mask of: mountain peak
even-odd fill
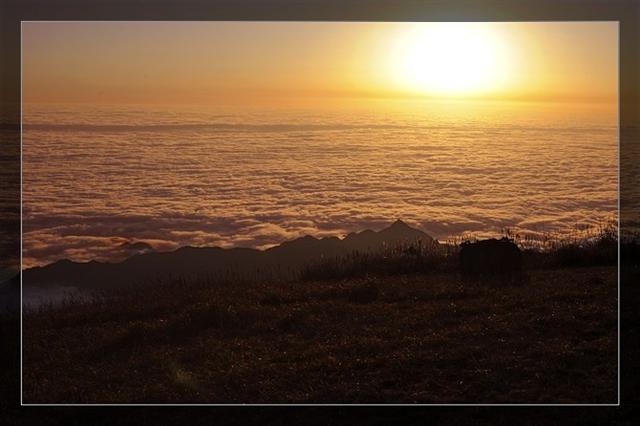
[[[409,240],[414,241],[417,239],[428,241],[432,241],[432,237],[431,237],[419,229],[410,226],[399,218],[388,227],[378,232],[379,235],[385,238],[395,240]]]
[[[395,220],[390,226],[390,228],[394,229],[398,229],[403,228],[403,229],[408,228],[410,228],[410,226],[400,219]]]

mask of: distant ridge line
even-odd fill
[[[23,284],[44,287],[57,285],[102,289],[110,287],[128,285],[136,282],[176,275],[181,276],[209,274],[217,274],[231,270],[244,272],[257,270],[263,268],[282,268],[299,269],[323,258],[344,256],[355,251],[364,252],[380,251],[386,246],[420,241],[424,244],[438,245],[437,241],[423,231],[411,227],[401,220],[397,220],[389,226],[379,231],[366,230],[351,233],[343,238],[334,237],[316,238],[308,235],[292,240],[287,241],[265,250],[239,247],[233,248],[183,246],[171,252],[159,252],[148,249],[147,245],[136,243],[146,251],[134,255],[118,263],[106,263],[94,261],[80,263],[65,259],[43,266],[30,268],[23,271]]]

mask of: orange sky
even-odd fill
[[[23,94],[25,102],[148,103],[275,103],[293,99],[320,100],[365,97],[480,98],[545,101],[616,102],[618,89],[617,22],[581,23],[495,23],[467,24],[314,22],[71,22],[50,23],[24,22],[23,27]]]

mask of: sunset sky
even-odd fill
[[[375,23],[327,22],[24,22],[23,27],[23,94],[25,102],[44,103],[127,103],[188,104],[211,103],[271,104],[298,99],[319,101],[356,98],[477,98],[543,101],[616,102],[617,97],[617,22],[570,23]]]
[[[469,234],[494,237],[505,227],[535,236],[548,232],[571,233],[576,223],[594,226],[617,212],[617,23],[368,23],[346,22],[27,22],[23,24],[23,198],[25,265],[41,265],[61,259],[113,261],[127,241],[144,241],[164,251],[187,245],[266,248],[303,235],[340,236],[365,229],[379,229],[399,218],[439,239]]]

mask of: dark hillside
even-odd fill
[[[413,274],[298,283],[231,284],[178,280],[122,294],[117,298],[67,306],[62,309],[43,309],[24,316],[24,402],[352,402],[488,402],[555,402],[568,403],[615,402],[617,397],[617,269],[613,267],[531,270],[528,286],[498,286],[488,280],[472,286],[462,284],[455,273]]]

